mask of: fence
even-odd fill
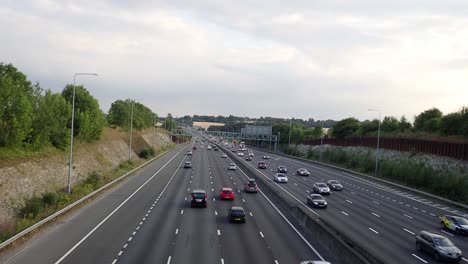
[[[380,137],[380,147],[383,149],[388,149],[400,151],[411,151],[424,153],[448,157],[461,160],[468,160],[468,143],[459,143],[425,140],[401,138],[386,138]],[[323,138],[323,144],[327,144],[339,146],[361,146],[375,148],[377,143],[377,137],[354,137],[352,138],[339,139],[337,138]],[[317,139],[315,140],[308,140],[303,142],[304,145],[321,145],[321,139]]]

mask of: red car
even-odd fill
[[[234,200],[234,193],[232,189],[233,188],[222,188],[220,195],[220,199],[224,200],[225,199]]]
[[[194,144],[193,149],[194,150],[198,149],[197,148]]]
[[[259,161],[258,164],[258,168],[262,169],[266,169],[267,167],[267,165],[263,162]]]

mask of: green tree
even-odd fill
[[[344,138],[353,134],[358,130],[360,126],[360,122],[355,118],[347,118],[337,122],[333,127],[332,130],[332,135],[338,138]]]
[[[432,108],[430,109],[425,111],[421,113],[415,117],[414,126],[416,130],[430,132],[438,132],[440,129],[440,124],[442,116],[442,112],[438,109],[436,108]]]
[[[102,111],[100,110],[98,102],[83,86],[76,86],[75,101],[75,114],[74,135],[77,139],[85,142],[89,142],[100,139],[104,127],[106,123],[105,117]],[[72,105],[73,89],[73,85],[67,85],[62,92],[62,95],[69,104]],[[69,124],[71,127],[71,118]]]
[[[71,107],[60,94],[55,94],[48,90],[46,90],[44,95],[38,94],[35,106],[35,112],[32,126],[33,128],[31,135],[31,143],[36,147],[40,147],[46,145],[51,145],[60,149],[65,149],[69,143],[70,130],[67,126],[71,113]]]
[[[122,100],[116,100],[116,101],[112,103],[107,116],[108,124],[110,125],[114,125],[120,127],[128,127],[129,125],[131,112],[130,108],[130,104],[129,100],[124,101]]]
[[[32,127],[32,102],[34,94],[34,90],[24,74],[20,72],[11,64],[6,64],[0,63],[0,147],[21,147],[24,143],[31,131]]]
[[[399,126],[400,126],[398,119],[394,117],[390,116],[386,116],[383,120],[381,126],[381,130],[385,132],[393,132],[399,130]]]
[[[400,119],[399,124],[400,122],[399,127],[400,131],[402,131],[403,132],[412,128],[412,126],[410,122],[408,122],[407,118],[404,116],[403,115]]]
[[[378,119],[371,120],[373,121],[366,120],[361,123],[357,132],[357,134],[362,136],[367,135],[372,132],[377,132],[379,123]]]

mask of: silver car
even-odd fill
[[[328,184],[322,183],[315,183],[313,187],[313,191],[316,193],[325,195],[329,195],[330,193],[330,188],[326,185]]]
[[[328,183],[327,184],[331,190],[338,191],[342,191],[343,189],[343,187],[341,183],[340,183],[336,180],[330,180],[326,182]]]

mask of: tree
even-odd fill
[[[95,140],[99,140],[106,122],[104,114],[100,109],[97,100],[82,86],[76,86],[75,101],[75,114],[74,135],[80,140],[87,142],[91,142]],[[62,95],[69,104],[72,105],[73,91],[73,85],[67,85],[62,92]],[[68,125],[71,127],[71,118]]]
[[[379,123],[378,119],[371,120],[373,121],[366,120],[361,123],[357,132],[357,134],[363,136],[368,134],[371,132],[377,132]]]
[[[0,147],[21,147],[24,143],[31,131],[33,109],[32,104],[34,93],[31,83],[27,80],[25,75],[17,70],[12,64],[6,64],[0,63]]]
[[[40,147],[46,145],[51,145],[60,149],[65,149],[69,143],[70,130],[67,126],[71,113],[71,107],[60,94],[55,94],[48,90],[46,90],[44,95],[38,94],[35,106],[35,112],[32,126],[31,139],[31,144],[36,147]]]
[[[126,101],[120,100],[116,100],[116,101],[112,103],[110,108],[108,112],[107,120],[109,125],[114,125],[120,127],[128,127],[129,125],[131,112],[130,108],[129,110],[130,105],[127,99]]]
[[[435,108],[431,108],[431,109],[425,111],[421,113],[415,117],[414,126],[416,130],[424,131],[429,132],[438,132],[440,129],[440,122],[442,117],[442,113],[439,109]]]
[[[403,132],[412,128],[412,126],[410,122],[408,122],[406,117],[404,116],[403,115],[400,119],[399,129]]]
[[[359,129],[360,125],[359,121],[355,118],[347,118],[337,122],[333,127],[332,131],[332,135],[338,138],[344,138],[353,134]]]
[[[386,116],[383,120],[381,126],[381,130],[385,132],[393,132],[398,130],[400,125],[398,119],[394,117],[390,116]]]

